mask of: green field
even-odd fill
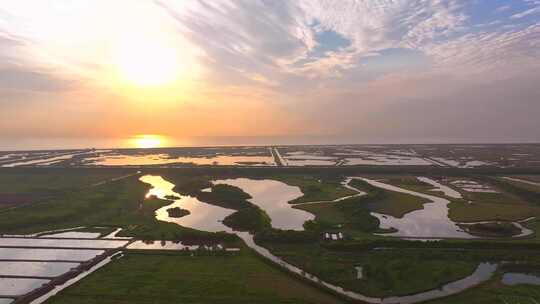
[[[322,304],[343,303],[340,299],[298,280],[268,264],[247,250],[243,250],[241,254],[230,256],[188,256],[170,253],[128,253],[122,258],[109,264],[47,302],[49,304],[122,304],[150,303],[159,304],[182,303],[204,304],[223,303],[253,303]]]
[[[368,195],[364,197],[358,197],[368,210],[389,215],[400,218],[404,216],[407,213],[417,210],[422,209],[424,203],[428,202],[428,200],[423,198],[407,194],[386,190],[372,186],[365,182],[360,180],[355,179],[351,181],[351,186],[368,193]]]
[[[342,178],[336,177],[321,177],[306,175],[277,175],[270,178],[281,181],[289,185],[299,187],[304,195],[290,202],[290,203],[295,204],[310,202],[325,201],[329,201],[355,194],[356,192],[346,188],[341,184]]]
[[[64,190],[78,188],[88,186],[117,177],[136,172],[135,170],[104,169],[100,170],[61,169],[49,170],[15,169],[4,169],[0,171],[0,194],[4,193],[43,194]]]
[[[319,277],[324,280],[341,286],[348,290],[356,291],[369,296],[378,297],[385,297],[395,295],[405,295],[438,288],[445,283],[457,280],[469,275],[473,272],[478,264],[476,259],[468,257],[457,251],[451,252],[440,250],[405,250],[360,251],[342,252],[328,250],[316,244],[279,244],[275,243],[269,244],[264,243],[266,247],[270,248],[272,252],[287,261]],[[362,266],[365,279],[357,279],[357,273],[354,266]]]

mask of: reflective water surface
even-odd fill
[[[0,295],[23,295],[41,286],[50,280],[37,279],[17,278],[0,278]]]
[[[419,302],[455,294],[489,279],[497,268],[496,264],[481,263],[472,275],[462,279],[445,285],[440,289],[420,293],[408,296],[384,298],[385,299],[366,296],[358,293],[345,290],[341,287],[328,283],[313,275],[291,264],[272,254],[269,250],[256,244],[255,243],[251,234],[247,232],[233,232],[241,238],[251,248],[264,257],[289,271],[299,275],[306,279],[321,285],[342,295],[369,303],[394,304],[402,303],[403,304]],[[292,194],[298,195],[293,190],[287,191],[288,194],[282,196],[277,193],[272,193],[278,196],[280,200],[268,198],[271,189],[274,181],[270,181],[259,183],[255,180],[245,179],[234,179],[230,180],[216,181],[216,183],[223,182],[237,186],[243,186],[242,189],[253,196],[252,202],[260,206],[268,213],[273,213],[266,210],[266,206],[273,208],[275,204],[282,204],[282,200],[290,197],[294,198]],[[173,191],[171,190],[174,185],[157,176],[150,176],[146,175],[140,179],[150,184],[154,187],[149,191],[148,195],[156,195],[160,197],[170,194],[176,195],[182,197],[173,204],[186,199]],[[278,223],[275,227],[283,225],[283,227],[294,227],[301,230],[300,219],[295,217],[294,219],[285,223]],[[206,207],[197,211],[202,212],[207,211]],[[199,228],[204,225],[194,221]],[[179,203],[178,206],[184,208],[186,207]],[[225,231],[232,232],[228,227]],[[196,228],[195,227],[186,225],[186,227]],[[170,219],[164,218],[164,220],[170,221]],[[280,208],[276,208],[278,213]],[[205,229],[195,228],[201,230]]]
[[[107,155],[85,159],[87,165],[123,166],[132,165],[161,165],[179,163],[185,164],[208,165],[259,165],[274,166],[275,164],[273,156],[259,156],[247,155],[243,156],[227,155],[220,155],[208,157],[171,157],[167,154],[151,154],[149,155]]]
[[[441,192],[446,196],[453,198],[459,199],[463,197],[462,196],[461,193],[453,189],[434,180],[426,177],[417,177],[418,180],[422,182],[427,183],[433,186],[435,188],[430,191],[436,191]]]
[[[26,262],[4,261],[0,261],[0,276],[11,275],[26,276],[49,277],[55,277],[60,275],[79,265],[79,263],[50,262]]]
[[[90,239],[95,239],[100,237],[101,233],[97,232],[85,232],[70,231],[66,232],[63,232],[45,235],[44,237],[59,238],[71,238]]]
[[[156,218],[162,221],[175,223],[187,227],[193,228],[198,230],[214,232],[223,231],[231,232],[233,230],[221,223],[225,217],[235,212],[234,210],[224,208],[201,202],[197,198],[178,194],[173,189],[175,185],[167,181],[160,176],[145,175],[140,178],[141,181],[151,185],[152,187],[149,191],[147,196],[154,195],[162,199],[169,195],[180,197],[171,204],[161,208],[156,211]],[[177,207],[190,211],[190,214],[179,218],[170,217],[166,209]]]
[[[502,279],[502,283],[506,285],[516,285],[523,284],[536,285],[540,285],[540,275],[527,274],[521,273],[505,273]]]
[[[386,234],[387,235],[404,237],[445,238],[473,238],[475,237],[463,231],[452,221],[448,218],[448,208],[449,200],[435,196],[404,189],[391,185],[365,178],[360,177],[359,179],[363,180],[376,187],[391,191],[400,192],[428,199],[430,202],[424,204],[423,209],[410,212],[406,214],[401,218],[396,218],[392,216],[373,212],[372,214],[380,220],[380,227],[386,229],[394,228],[398,230],[397,232]]]
[[[86,261],[91,259],[98,255],[103,254],[104,250],[66,249],[37,249],[7,248],[0,248],[0,260],[29,260],[46,261],[50,260],[73,261]]]
[[[307,220],[311,220],[315,218],[313,214],[302,210],[293,208],[288,202],[304,195],[298,187],[288,185],[282,182],[271,180],[257,180],[245,178],[234,179],[218,180],[213,184],[225,184],[237,187],[241,189],[252,197],[249,201],[258,206],[267,213],[271,220],[272,227],[285,230],[303,230],[303,225]]]
[[[79,239],[81,240],[69,239],[48,239],[44,238],[40,239],[20,238],[0,238],[0,246],[23,247],[46,247],[69,248],[105,248],[103,249],[117,248],[126,245],[128,241],[119,240]]]

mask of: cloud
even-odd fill
[[[74,81],[60,79],[53,75],[41,72],[27,70],[27,69],[16,68],[12,67],[13,68],[6,68],[0,69],[0,89],[4,89],[30,91],[63,91],[68,90],[74,87],[75,83]]]
[[[538,7],[531,8],[522,12],[513,15],[509,18],[515,19],[518,19],[531,15],[535,14],[540,13],[540,6],[536,6]]]

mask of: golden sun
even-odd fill
[[[164,144],[165,140],[164,137],[157,135],[138,135],[131,139],[131,145],[137,148],[155,148],[160,147]]]
[[[124,39],[119,45],[117,52],[116,64],[122,79],[137,86],[147,87],[163,85],[172,82],[177,78],[181,70],[176,49],[157,39],[139,39]]]

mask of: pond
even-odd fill
[[[293,208],[288,202],[304,195],[298,187],[290,186],[282,182],[267,179],[261,180],[257,180],[244,178],[219,180],[212,182],[215,184],[225,184],[237,187],[241,189],[252,197],[249,201],[253,204],[258,206],[267,213],[271,220],[272,227],[277,229],[288,230],[303,230],[303,224],[308,220],[312,220],[316,217],[308,212],[298,209]]]
[[[510,285],[510,286],[523,284],[534,285],[540,285],[540,275],[529,274],[521,273],[505,273],[502,278],[502,283],[506,285]]]
[[[154,195],[164,200],[166,196],[173,196],[180,197],[171,204],[161,208],[156,211],[156,218],[159,220],[178,224],[182,226],[204,231],[216,232],[223,231],[232,232],[232,229],[222,224],[222,220],[229,215],[236,211],[224,208],[199,201],[196,197],[177,194],[173,189],[175,185],[167,181],[160,176],[145,175],[140,178],[141,181],[152,186],[147,195],[147,197]],[[190,211],[190,214],[179,218],[170,217],[166,209],[177,207]]]

